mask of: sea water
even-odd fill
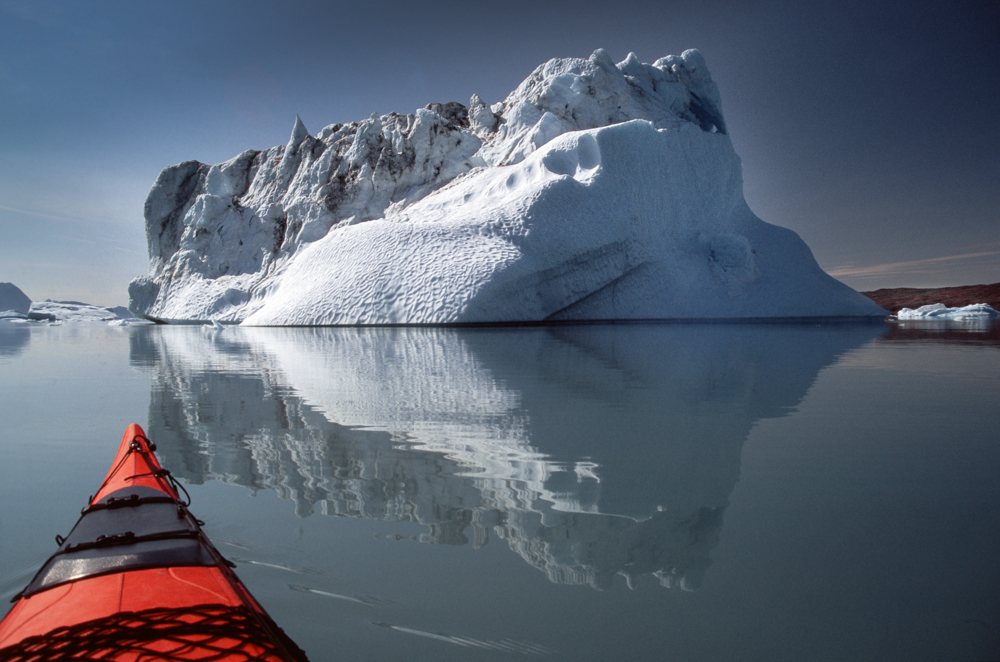
[[[160,461],[186,486],[207,533],[279,624],[315,660],[496,660],[545,657],[579,660],[889,660],[988,659],[1000,656],[1000,336],[994,329],[864,325],[700,325],[646,324],[477,329],[427,328],[262,329],[189,327],[111,327],[100,324],[31,325],[3,322],[0,336],[0,597],[9,598],[23,588],[101,482],[127,423],[139,422],[157,444]]]

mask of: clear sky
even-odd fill
[[[102,305],[126,304],[128,280],[147,271],[143,210],[145,196],[162,167],[186,160],[220,163],[249,148],[263,149],[287,142],[297,113],[314,136],[324,126],[393,111],[408,113],[431,102],[462,101],[477,93],[489,104],[500,101],[539,64],[553,57],[585,57],[601,46],[620,62],[632,51],[645,63],[690,48],[701,49],[721,93],[727,128],[743,163],[746,201],[762,220],[793,229],[809,244],[822,268],[859,290],[1000,282],[1000,1],[880,0],[641,1],[365,2],[276,1],[0,0],[0,281],[14,282],[32,299],[74,299]]]

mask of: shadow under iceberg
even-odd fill
[[[188,483],[219,480],[293,499],[300,517],[315,513],[423,523],[429,543],[482,545],[496,535],[554,582],[605,586],[619,573],[629,580],[651,573],[666,587],[697,588],[711,562],[710,551],[718,544],[725,508],[739,477],[742,445],[755,421],[786,415],[797,407],[822,368],[885,332],[879,325],[686,325],[652,324],[480,329],[427,328],[228,328],[220,333],[196,327],[146,327],[131,334],[131,363],[151,370],[153,381],[148,428],[165,466]]]

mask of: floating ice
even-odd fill
[[[11,283],[0,283],[0,319],[7,321],[28,323],[33,322],[55,322],[59,321],[84,322],[109,322],[123,324],[148,323],[148,321],[139,319],[130,313],[127,308],[121,306],[110,308],[102,307],[75,301],[57,301],[49,300],[32,302],[21,290]]]
[[[373,115],[362,122],[329,125],[312,138],[298,117],[287,144],[261,152],[249,151],[214,167],[191,161],[163,170],[144,206],[151,272],[130,283],[130,310],[156,320],[243,322],[250,325],[317,325],[470,323],[642,319],[885,316],[887,311],[824,273],[797,234],[758,220],[743,199],[741,165],[727,134],[718,91],[698,50],[644,64],[632,54],[617,65],[600,49],[588,59],[554,59],[540,66],[503,102],[488,106],[474,94],[468,108],[458,103],[432,104],[409,115]]]
[[[920,306],[916,309],[904,308],[897,313],[897,318],[901,320],[941,320],[964,321],[975,321],[996,319],[1000,318],[1000,313],[985,303],[974,304],[962,307],[948,307],[941,303]]]

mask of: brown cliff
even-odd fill
[[[887,310],[896,313],[903,308],[914,309],[927,304],[941,303],[949,307],[959,307],[979,303],[986,303],[995,309],[1000,310],[1000,282],[988,285],[978,285],[938,288],[892,288],[861,292]]]

